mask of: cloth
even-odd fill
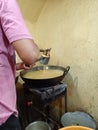
[[[23,39],[25,38],[32,39],[32,38],[28,31],[26,27],[18,6],[16,0],[0,0],[0,125],[4,123],[10,116],[11,115],[13,114],[17,116],[18,114],[16,107],[16,96],[15,79],[15,74],[16,70],[15,65],[15,51],[11,45],[13,41]]]
[[[13,115],[12,114],[4,124],[0,126],[0,130],[21,130],[20,125],[18,118]],[[12,124],[12,122],[13,122],[13,123]]]

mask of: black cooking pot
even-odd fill
[[[68,65],[66,68],[59,66],[47,65],[45,66],[38,66],[34,67],[30,70],[24,70],[20,72],[20,76],[24,82],[31,86],[38,87],[47,87],[51,86],[56,85],[62,81],[65,76],[68,72],[70,68]],[[36,71],[41,71],[39,70],[59,70],[63,72],[62,75],[60,75],[56,77],[52,77],[52,71],[51,72],[51,78],[45,79],[38,79],[40,78],[36,79],[25,78],[24,76],[25,74],[30,72],[33,71],[31,72]]]

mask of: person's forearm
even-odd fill
[[[40,50],[37,45],[33,42],[33,40],[28,39],[24,39],[22,40],[18,40],[12,43],[13,47],[14,47],[17,53],[23,62],[28,65],[32,65],[33,64],[38,60],[39,56]]]

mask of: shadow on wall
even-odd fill
[[[70,111],[80,111],[89,113],[90,112],[89,109],[90,105],[89,107],[90,104],[87,105],[89,106],[85,106],[84,104],[85,102],[81,95],[81,91],[79,91],[79,88],[78,77],[74,77],[74,80],[72,77],[70,73],[68,73],[63,80],[63,82],[67,84],[68,85],[67,94],[67,110]]]
[[[24,19],[26,19],[31,22],[36,22],[39,17],[44,6],[46,2],[46,0],[18,0],[19,5],[21,10],[24,17]]]
[[[79,93],[77,89],[78,87],[78,77],[76,77],[73,79],[70,73],[68,73],[63,80],[63,82],[67,84],[68,85],[67,94],[67,108],[68,106],[67,110],[70,111],[75,111],[76,110],[83,111],[83,108],[81,108],[77,105],[81,102],[81,99],[79,97]]]
[[[73,94],[73,90],[76,89],[76,88],[78,84],[78,80],[77,76],[75,80],[74,81],[70,73],[69,73],[64,77],[63,82],[67,83],[68,87],[68,96],[72,96]]]

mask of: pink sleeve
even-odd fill
[[[14,41],[26,38],[28,39],[32,39],[32,37],[28,31],[28,30],[25,24],[21,13],[18,5],[16,1],[17,0],[1,0],[0,6],[1,6],[0,14],[1,24],[5,34],[10,43],[12,43]]]

